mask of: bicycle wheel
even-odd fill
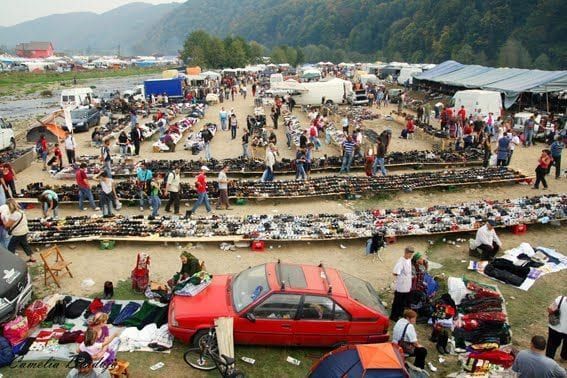
[[[239,370],[235,369],[230,375],[227,376],[230,378],[245,378],[245,374]]]
[[[208,354],[204,352],[199,348],[191,348],[184,353],[184,359],[187,364],[196,369],[204,371],[210,371],[216,369],[217,367],[214,360]]]

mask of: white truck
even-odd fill
[[[6,121],[0,116],[0,150],[10,149],[13,150],[16,148],[16,143],[13,129],[12,124]]]
[[[453,105],[456,111],[463,106],[468,114],[479,115],[486,118],[490,112],[496,117],[501,116],[503,107],[501,95],[500,92],[481,90],[464,90],[462,91],[457,91],[453,97]]]
[[[92,89],[87,87],[82,88],[77,88],[65,89],[61,92],[60,103],[61,108],[73,108],[84,105],[89,104],[95,105],[99,103],[99,99],[94,93]]]
[[[336,78],[331,79],[317,82],[301,83],[295,88],[295,92],[292,96],[295,100],[297,105],[310,105],[333,104],[343,104],[352,91],[352,82]]]

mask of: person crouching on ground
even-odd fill
[[[478,229],[476,235],[473,247],[473,249],[479,249],[483,252],[480,257],[483,260],[492,260],[501,248],[502,243],[496,233],[494,228],[497,223],[493,220],[488,220],[486,224]]]
[[[417,318],[417,313],[412,310],[408,309],[403,312],[403,317],[399,319],[393,327],[392,336],[392,341],[398,344],[404,351],[404,352],[410,356],[415,357],[414,365],[419,368],[425,369],[425,359],[427,355],[427,349],[418,342],[417,335],[414,324],[415,325]]]

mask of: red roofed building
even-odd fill
[[[49,42],[31,42],[27,43],[21,43],[16,46],[16,55],[20,57],[29,58],[46,58],[50,57],[54,55],[54,50],[53,45]]]

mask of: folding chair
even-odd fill
[[[60,289],[61,287],[58,278],[60,277],[59,272],[64,274],[68,273],[71,278],[73,278],[72,274],[69,268],[71,262],[65,261],[58,246],[54,246],[40,253],[40,256],[43,261],[44,265],[44,282],[47,286],[48,273]],[[55,260],[52,264],[48,261],[53,254],[55,256]]]
[[[375,262],[378,260],[381,262],[383,262],[383,259],[381,253],[386,248],[383,246],[376,251],[376,253],[371,254],[372,256],[372,261]]]

